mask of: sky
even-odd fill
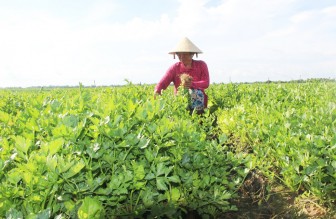
[[[81,83],[85,86],[122,85],[129,83],[154,84],[158,82],[170,66],[179,60],[168,54],[183,37],[187,37],[204,52],[194,59],[204,60],[208,66],[211,83],[249,82],[264,81],[285,81],[315,78],[336,78],[336,0],[330,0],[167,0],[9,0],[0,0],[0,87],[61,86],[75,86]]]

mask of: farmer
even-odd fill
[[[197,55],[202,52],[199,48],[192,43],[188,38],[183,38],[177,45],[169,54],[173,54],[175,60],[175,56],[176,54],[180,62],[177,62],[170,67],[162,78],[159,82],[155,87],[154,93],[155,95],[159,94],[160,96],[162,90],[167,88],[173,81],[175,94],[177,94],[178,89],[185,89],[189,90],[191,101],[189,108],[191,111],[195,109],[198,113],[202,113],[207,106],[207,102],[208,98],[205,91],[209,86],[209,74],[207,65],[204,61],[198,60],[193,59],[195,53],[197,58]]]

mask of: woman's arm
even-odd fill
[[[161,94],[161,91],[167,88],[174,79],[175,65],[173,65],[167,70],[165,74],[158,83],[155,87],[155,88],[154,92],[160,94]]]

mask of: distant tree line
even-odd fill
[[[125,85],[99,85],[101,86],[93,85],[88,86],[80,85],[64,85],[60,86],[56,85],[42,86],[32,86],[24,88],[20,87],[10,87],[0,88],[1,89],[15,90],[20,89],[26,89],[24,90],[30,89],[35,90],[39,89],[43,90],[54,89],[60,89],[58,88],[64,89],[77,88],[81,86],[83,87],[90,88],[95,88],[100,87],[98,88],[111,87],[119,87],[131,85],[139,85],[137,86],[146,85],[154,85],[152,84],[141,84],[143,83],[134,84],[131,82],[127,80],[128,83]],[[265,81],[247,82],[237,82],[233,84],[245,84],[266,83],[297,83],[318,82],[336,82],[336,78],[311,78],[309,79],[303,79],[284,81],[279,80],[275,81],[269,80]],[[218,83],[214,82],[213,84],[226,84],[224,83]]]

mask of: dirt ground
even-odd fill
[[[221,216],[220,219],[230,218],[245,219],[291,219],[295,218],[302,219],[307,218],[336,219],[336,203],[332,206],[327,207],[319,204],[317,199],[311,197],[305,198],[298,194],[292,193],[280,185],[273,185],[269,188],[273,188],[268,194],[266,188],[268,183],[262,175],[256,171],[249,174],[239,192],[239,198],[235,200],[234,204],[240,209],[236,212],[228,212]]]

